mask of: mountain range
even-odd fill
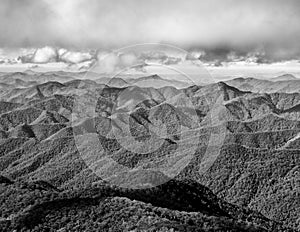
[[[164,79],[156,75],[137,78],[105,78],[81,79],[86,73],[67,73],[63,72],[37,73],[28,71],[17,73],[1,73],[0,82],[0,231],[52,231],[221,231],[300,231],[300,175],[300,147],[300,82],[287,75],[270,81],[251,78],[241,78],[200,86]],[[150,150],[158,143],[159,149]]]
[[[237,78],[226,81],[226,83],[239,89],[245,91],[249,91],[261,93],[272,93],[281,92],[288,93],[299,92],[300,83],[300,79],[299,79],[294,76],[290,74],[286,74],[281,76],[280,76],[266,80],[265,79],[247,78]]]

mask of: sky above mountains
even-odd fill
[[[84,71],[96,66],[99,73],[112,73],[123,71],[135,75],[162,74],[157,71],[157,65],[163,66],[162,71],[173,75],[174,71],[191,75],[198,75],[204,73],[222,79],[234,76],[272,77],[288,73],[300,78],[300,13],[300,0],[262,0],[258,1],[248,0],[150,0],[146,1],[132,0],[2,0],[0,6],[0,71],[22,71],[29,69],[40,71],[55,70]],[[164,44],[153,48],[151,44]]]
[[[39,47],[47,45],[70,48],[82,49],[91,48],[111,49],[138,43],[168,43],[189,50],[206,50],[206,59],[220,59],[225,60],[232,56],[246,56],[250,54],[259,54],[260,62],[272,62],[281,60],[298,59],[300,55],[299,43],[300,35],[300,2],[296,0],[263,0],[259,1],[245,0],[205,0],[201,1],[195,0],[186,1],[178,0],[151,0],[147,1],[131,0],[114,0],[108,1],[99,0],[2,0],[0,8],[0,47]]]

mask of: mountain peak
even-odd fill
[[[226,83],[222,81],[217,83],[218,87],[223,88],[227,88],[230,86],[226,84]]]
[[[147,78],[158,79],[162,79],[159,75],[155,74],[150,76]]]
[[[221,81],[222,82],[218,82],[217,85],[219,90],[222,94],[225,101],[227,101],[231,99],[242,95],[249,92],[245,92],[240,90],[239,89],[229,85]]]
[[[229,85],[224,82],[220,81],[222,82],[218,82],[217,84],[218,88],[222,91],[226,91],[230,90],[228,91],[239,92],[239,93],[244,91],[239,90],[239,89]]]

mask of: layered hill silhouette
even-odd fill
[[[41,231],[50,228],[63,231],[87,230],[92,231],[102,230],[137,231],[149,229],[153,231],[167,231],[171,229],[182,231],[295,231],[300,229],[299,179],[300,147],[300,97],[298,80],[270,81],[251,79],[239,79],[202,86],[173,86],[159,76],[144,77],[136,79],[113,79],[109,82],[97,80],[78,80],[84,74],[23,72],[19,73],[1,74],[0,82],[4,84],[0,92],[0,203],[1,210],[0,221],[2,231],[22,230]],[[161,87],[150,85],[154,78]]]
[[[271,81],[286,81],[297,80],[299,79],[294,76],[295,75],[289,74],[284,74],[277,77],[273,78],[271,78]]]
[[[299,92],[300,84],[300,79],[294,78],[293,77],[295,76],[285,75],[283,76],[277,77],[273,79],[266,80],[251,78],[238,78],[227,81],[226,82],[226,83],[239,89],[245,91],[249,91],[261,93],[274,93],[279,92],[290,93]]]
[[[189,83],[181,81],[175,80],[166,79],[159,76],[155,74],[155,75],[146,76],[142,77],[134,78],[128,78],[112,77],[114,78],[107,77],[103,77],[96,80],[96,82],[100,84],[104,84],[108,85],[112,87],[125,87],[132,86],[132,85],[144,88],[147,87],[162,88],[160,87],[171,86],[177,88],[183,88],[189,86]]]

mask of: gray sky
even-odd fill
[[[275,60],[299,58],[300,52],[300,1],[295,0],[172,0],[1,0],[0,9],[0,47],[36,47],[48,45],[76,48],[116,48],[137,43],[158,42],[169,43],[187,49],[205,49],[213,57],[225,58],[232,50],[241,55],[251,52],[260,51],[267,59]]]

